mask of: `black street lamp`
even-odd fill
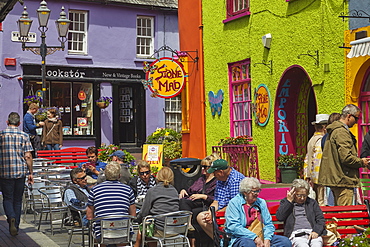
[[[59,50],[64,50],[67,39],[66,37],[69,29],[70,20],[66,18],[66,14],[63,7],[58,20],[56,20],[56,24],[58,32],[59,37],[58,38],[62,46],[47,46],[45,42],[46,36],[47,26],[51,11],[47,8],[47,4],[44,0],[40,3],[40,7],[37,10],[39,25],[38,29],[41,33],[41,42],[40,46],[26,46],[25,41],[26,43],[28,35],[32,22],[32,21],[28,16],[27,8],[25,6],[21,17],[18,21],[20,37],[22,44],[22,49],[30,51],[37,55],[41,55],[42,59],[41,63],[42,81],[42,97],[45,101],[46,83],[46,55],[50,55]]]

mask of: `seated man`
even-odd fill
[[[112,215],[129,215],[136,216],[135,198],[133,190],[127,185],[123,184],[118,181],[120,177],[121,166],[116,163],[110,163],[106,166],[105,171],[106,181],[94,186],[91,190],[88,200],[87,217],[88,220],[91,220],[95,217],[102,217]],[[98,239],[100,238],[100,224],[96,221],[94,227],[95,238]]]
[[[70,177],[73,184],[67,187],[63,195],[63,199],[67,206],[72,206],[71,211],[73,219],[79,221],[79,214],[76,210],[82,210],[86,209],[89,193],[89,189],[87,186],[87,176],[82,168],[73,168],[70,173]],[[82,221],[83,225],[87,225],[88,221],[86,218],[85,212],[82,212],[83,216]]]
[[[112,162],[116,162],[116,163],[120,164],[121,168],[121,174],[120,179],[119,181],[124,184],[128,184],[131,179],[131,175],[128,164],[126,163],[124,163],[124,158],[125,154],[122,150],[118,150],[116,151],[110,155],[108,155],[112,157]],[[97,182],[98,184],[106,180],[104,172],[103,173],[101,172],[98,177]]]
[[[136,176],[130,180],[129,185],[133,190],[135,194],[136,200],[136,207],[138,210],[142,207],[143,200],[148,190],[156,185],[156,181],[154,176],[152,175],[151,174],[150,165],[145,161],[141,160],[137,162],[137,166],[138,176]]]
[[[239,187],[241,180],[245,178],[245,176],[233,168],[229,166],[226,160],[222,159],[218,159],[213,161],[211,167],[206,171],[209,173],[214,173],[214,175],[217,179],[216,186],[213,203],[209,207],[214,206],[216,210],[225,211],[230,200],[234,197],[239,194]],[[209,237],[213,238],[213,232],[212,217],[209,209],[208,211],[204,211],[198,214],[197,219],[199,224]]]
[[[100,172],[104,170],[104,169],[107,164],[98,160],[98,149],[95,147],[88,147],[86,151],[87,159],[88,157],[88,162],[83,163],[79,164],[79,166],[77,167],[84,169],[84,170],[88,176],[88,180],[87,182],[88,184],[92,184],[96,183],[96,179],[97,179]]]

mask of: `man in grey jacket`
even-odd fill
[[[358,157],[356,145],[357,141],[354,135],[350,132],[349,128],[353,127],[357,122],[360,116],[361,111],[357,106],[350,104],[343,108],[340,120],[333,123],[327,126],[328,137],[325,143],[319,175],[319,184],[330,187],[333,192],[334,196],[335,205],[352,205],[354,190],[359,184],[359,168],[364,167],[369,167],[370,158],[360,158]]]

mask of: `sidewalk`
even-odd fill
[[[61,246],[57,244],[47,236],[37,230],[34,226],[29,224],[22,221],[20,225],[20,229],[17,236],[11,236],[9,232],[9,227],[6,219],[2,214],[0,217],[0,247],[12,246],[39,247],[37,246],[46,247],[57,247]]]

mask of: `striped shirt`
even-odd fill
[[[229,175],[226,181],[223,181],[217,180],[214,199],[219,202],[218,203],[218,210],[219,210],[227,206],[230,200],[238,194],[239,194],[239,189],[240,181],[245,178],[245,176],[233,168]]]
[[[134,193],[130,186],[123,184],[118,181],[109,181],[107,180],[102,183],[95,186],[91,189],[89,196],[88,202],[88,206],[94,206],[95,217],[100,217],[119,214],[128,215],[128,211],[130,206],[135,204],[135,198]],[[100,239],[100,225],[98,221],[94,226],[95,237]]]
[[[33,151],[32,145],[27,134],[14,126],[9,126],[4,130],[0,132],[0,177],[7,179],[13,179],[22,178],[26,176],[28,169],[27,164],[25,158],[25,153],[28,152]]]

